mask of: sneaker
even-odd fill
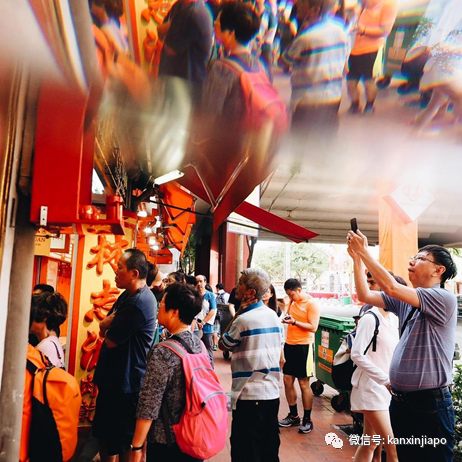
[[[216,345],[213,346],[213,351],[217,351],[218,350],[218,346]]]
[[[418,91],[419,87],[419,80],[417,80],[413,79],[398,86],[397,92],[402,95],[409,94],[409,93]]]
[[[348,113],[351,114],[360,114],[361,112],[361,108],[360,110],[359,104],[352,103],[349,109],[348,108]]]
[[[375,112],[374,103],[367,103],[364,108],[363,114],[373,114]]]
[[[380,89],[384,89],[388,87],[390,85],[391,81],[391,76],[387,75],[385,75],[377,80],[376,83],[377,87]]]
[[[306,434],[311,432],[313,428],[313,422],[310,420],[304,421],[306,420],[304,420],[298,431],[300,433]]]
[[[291,416],[290,413],[289,413],[286,418],[282,419],[284,420],[279,421],[279,426],[284,428],[294,426],[299,426],[300,424],[300,418],[299,416],[295,417]]]

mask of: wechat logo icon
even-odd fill
[[[325,441],[327,445],[331,445],[335,448],[340,450],[343,446],[343,440],[335,433],[331,432],[325,435]]]

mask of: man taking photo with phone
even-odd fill
[[[288,325],[287,338],[284,347],[285,364],[283,368],[285,392],[290,410],[289,414],[278,423],[280,427],[300,426],[299,433],[308,433],[312,431],[313,425],[311,418],[313,395],[310,385],[310,378],[313,374],[313,354],[309,347],[314,343],[314,336],[319,324],[320,312],[317,302],[310,295],[303,291],[300,281],[296,279],[288,279],[283,286],[290,301],[288,311],[282,322]],[[297,377],[301,391],[304,410],[303,419],[298,415],[297,404],[297,394],[295,388],[295,381]]]
[[[395,350],[390,366],[390,383],[386,385],[392,395],[390,414],[394,435],[398,443],[406,440],[406,444],[397,444],[398,458],[404,461],[452,461],[455,425],[452,398],[449,387],[452,382],[452,367],[457,319],[457,297],[440,286],[446,281],[454,277],[458,270],[448,250],[438,245],[426,245],[417,254],[409,259],[409,279],[413,287],[407,287],[396,282],[384,267],[373,258],[369,251],[367,238],[359,230],[355,233],[351,231],[347,235],[348,251],[354,262],[355,284],[359,300],[395,313],[400,320],[400,340]],[[363,276],[364,263],[383,292],[370,291]]]

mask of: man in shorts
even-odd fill
[[[397,0],[365,0],[355,28],[356,36],[352,50],[348,62],[347,87],[351,102],[349,113],[356,114],[361,112],[359,96],[359,81],[364,80],[366,99],[366,103],[364,109],[364,113],[374,113],[374,104],[377,94],[377,87],[373,75],[373,69],[380,48],[384,46],[385,42],[393,27],[397,14]]]
[[[300,281],[296,279],[288,279],[283,286],[290,301],[287,314],[283,319],[283,323],[288,324],[287,336],[284,348],[285,363],[283,368],[285,392],[290,411],[288,415],[278,423],[280,427],[300,426],[299,433],[308,433],[312,431],[313,427],[311,416],[313,397],[309,378],[313,373],[306,368],[310,363],[309,358],[313,355],[309,345],[314,343],[314,335],[318,327],[320,316],[320,310],[316,301],[308,294],[303,291]],[[297,394],[295,388],[295,381],[297,377],[301,391],[304,410],[303,419],[299,418],[297,407]]]

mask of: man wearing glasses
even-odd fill
[[[457,322],[457,303],[455,295],[440,287],[444,282],[457,274],[457,268],[446,248],[436,245],[429,245],[421,249],[418,254],[410,258],[408,272],[412,288],[400,284],[369,254],[367,238],[360,231],[355,232],[350,231],[347,238],[349,255],[353,258],[356,289],[360,300],[395,313],[400,319],[400,340],[394,353],[390,368],[390,383],[386,385],[393,397],[390,407],[390,415],[395,439],[399,439],[397,447],[399,460],[406,461],[453,461],[454,426],[454,412],[451,394],[449,388],[452,382],[452,363],[455,341],[455,330]],[[364,263],[383,292],[374,292],[369,289],[364,276]]]

